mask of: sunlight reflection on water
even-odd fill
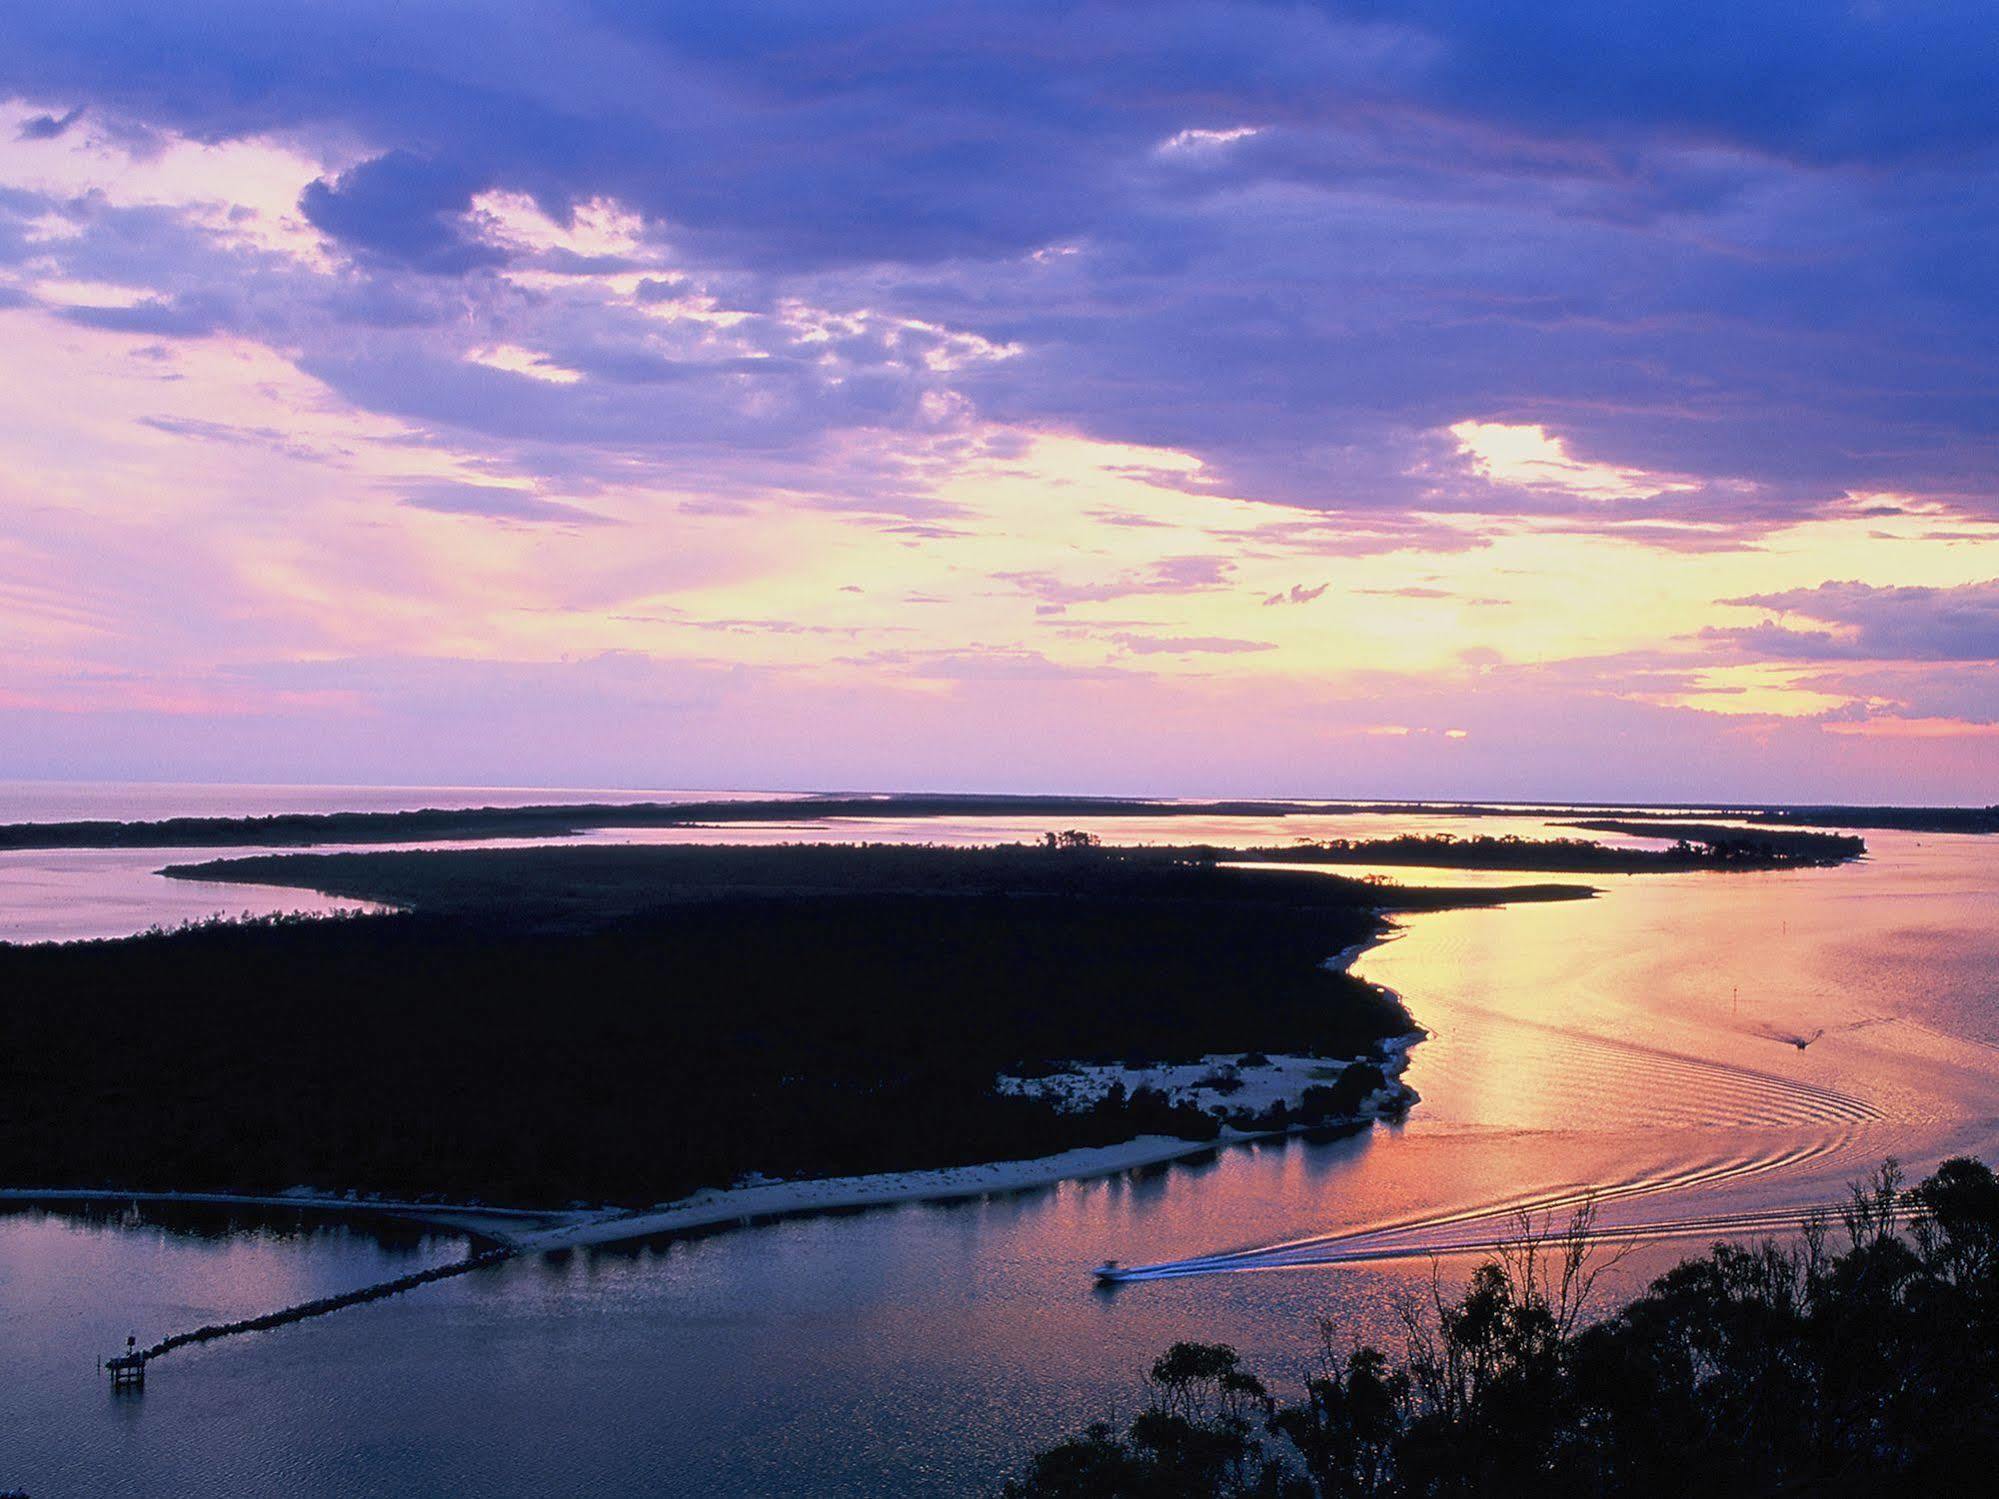
[[[1408,1075],[1424,1099],[1405,1123],[1342,1140],[1234,1148],[1186,1165],[1004,1199],[859,1213],[509,1266],[297,1327],[173,1357],[138,1404],[114,1405],[88,1365],[104,1335],[164,1333],[222,1308],[377,1278],[383,1251],[362,1233],[252,1241],[244,1265],[231,1269],[232,1240],[80,1228],[71,1218],[0,1214],[0,1306],[13,1374],[0,1391],[0,1480],[39,1492],[380,1494],[467,1489],[493,1494],[635,1490],[685,1493],[962,1491],[990,1485],[1029,1449],[1132,1400],[1138,1370],[1175,1337],[1229,1339],[1282,1384],[1309,1366],[1322,1313],[1367,1336],[1393,1335],[1393,1298],[1430,1274],[1425,1257],[1373,1262],[1367,1255],[1479,1241],[1506,1208],[1607,1188],[1605,1220],[1630,1227],[1688,1225],[1689,1237],[1648,1243],[1617,1274],[1624,1288],[1719,1232],[1827,1199],[1891,1151],[1918,1172],[1946,1153],[1999,1146],[1999,889],[1988,842],[1878,831],[1868,861],[1824,872],[1595,878],[1602,895],[1585,903],[1406,915],[1401,938],[1363,954],[1356,971],[1401,993],[1430,1032]],[[1206,1260],[1214,1272],[1095,1293],[1084,1268],[1110,1255],[1132,1264]],[[1113,820],[1106,835],[1181,841],[1195,830],[1176,819]],[[1286,841],[1301,829],[1291,820],[1235,826],[1237,842]],[[904,830],[939,842],[993,832],[957,824]],[[1369,817],[1332,835],[1395,830]]]

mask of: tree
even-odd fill
[[[1614,1316],[1591,1321],[1595,1280],[1613,1261],[1588,1202],[1561,1228],[1524,1220],[1507,1244],[1452,1294],[1435,1275],[1429,1295],[1406,1308],[1408,1348],[1399,1360],[1367,1346],[1339,1354],[1336,1327],[1322,1323],[1325,1357],[1297,1400],[1281,1404],[1223,1346],[1180,1343],[1153,1367],[1153,1401],[1122,1438],[1103,1426],[1043,1457],[1013,1495],[1320,1496],[1324,1499],[1416,1499],[1531,1493],[1541,1499],[1800,1493],[1852,1499],[1888,1492],[1967,1493],[1999,1466],[1999,1178],[1977,1160],[1953,1159],[1910,1191],[1892,1160],[1855,1188],[1841,1211],[1845,1248],[1828,1252],[1828,1218],[1812,1214],[1789,1243],[1721,1244],[1672,1268]]]

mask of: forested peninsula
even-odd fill
[[[1141,1089],[1079,1111],[995,1086],[1000,1072],[1031,1076],[1080,1062],[1141,1062],[1282,1051],[1353,1062],[1416,1028],[1398,1000],[1326,963],[1378,932],[1386,896],[1404,908],[1588,895],[1574,886],[1396,892],[1310,872],[1252,871],[1092,849],[611,847],[293,856],[241,862],[240,877],[307,884],[411,907],[395,915],[218,924],[115,941],[0,949],[0,1180],[19,1185],[205,1191],[341,1190],[540,1206],[574,1201],[650,1204],[752,1175],[817,1176],[1024,1158],[1156,1133],[1214,1139],[1217,1116]]]

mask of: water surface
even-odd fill
[[[169,1356],[137,1400],[114,1398],[90,1363],[128,1330],[150,1337],[411,1269],[409,1255],[455,1252],[449,1238],[384,1244],[359,1231],[207,1236],[38,1213],[0,1215],[0,1334],[12,1375],[0,1388],[0,1481],[43,1493],[215,1494],[969,1492],[993,1485],[1031,1449],[1135,1399],[1137,1372],[1175,1337],[1231,1340],[1282,1384],[1310,1366],[1323,1314],[1357,1335],[1392,1336],[1395,1301],[1431,1274],[1423,1251],[1489,1241],[1516,1207],[1556,1208],[1596,1189],[1605,1220],[1647,1237],[1618,1273],[1625,1288],[1713,1236],[1782,1225],[1894,1152],[1918,1172],[1948,1153],[1999,1149],[1999,884],[1989,840],[1873,832],[1866,862],[1825,871],[1593,877],[1603,894],[1584,903],[1414,915],[1356,968],[1400,991],[1432,1034],[1409,1073],[1424,1099],[1403,1125],[1343,1140],[1231,1149],[1194,1164],[1010,1198],[799,1220],[664,1244],[510,1264],[320,1320]],[[1083,1268],[1107,1256],[1180,1272],[1108,1294],[1092,1290]],[[1289,821],[1236,827],[1237,842],[1284,841]],[[1121,818],[1107,833],[1150,837]]]

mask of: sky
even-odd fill
[[[1999,15],[1988,3],[1691,0],[1288,3],[424,3],[67,3],[0,7],[0,776],[80,778],[1524,798],[1999,801]]]

